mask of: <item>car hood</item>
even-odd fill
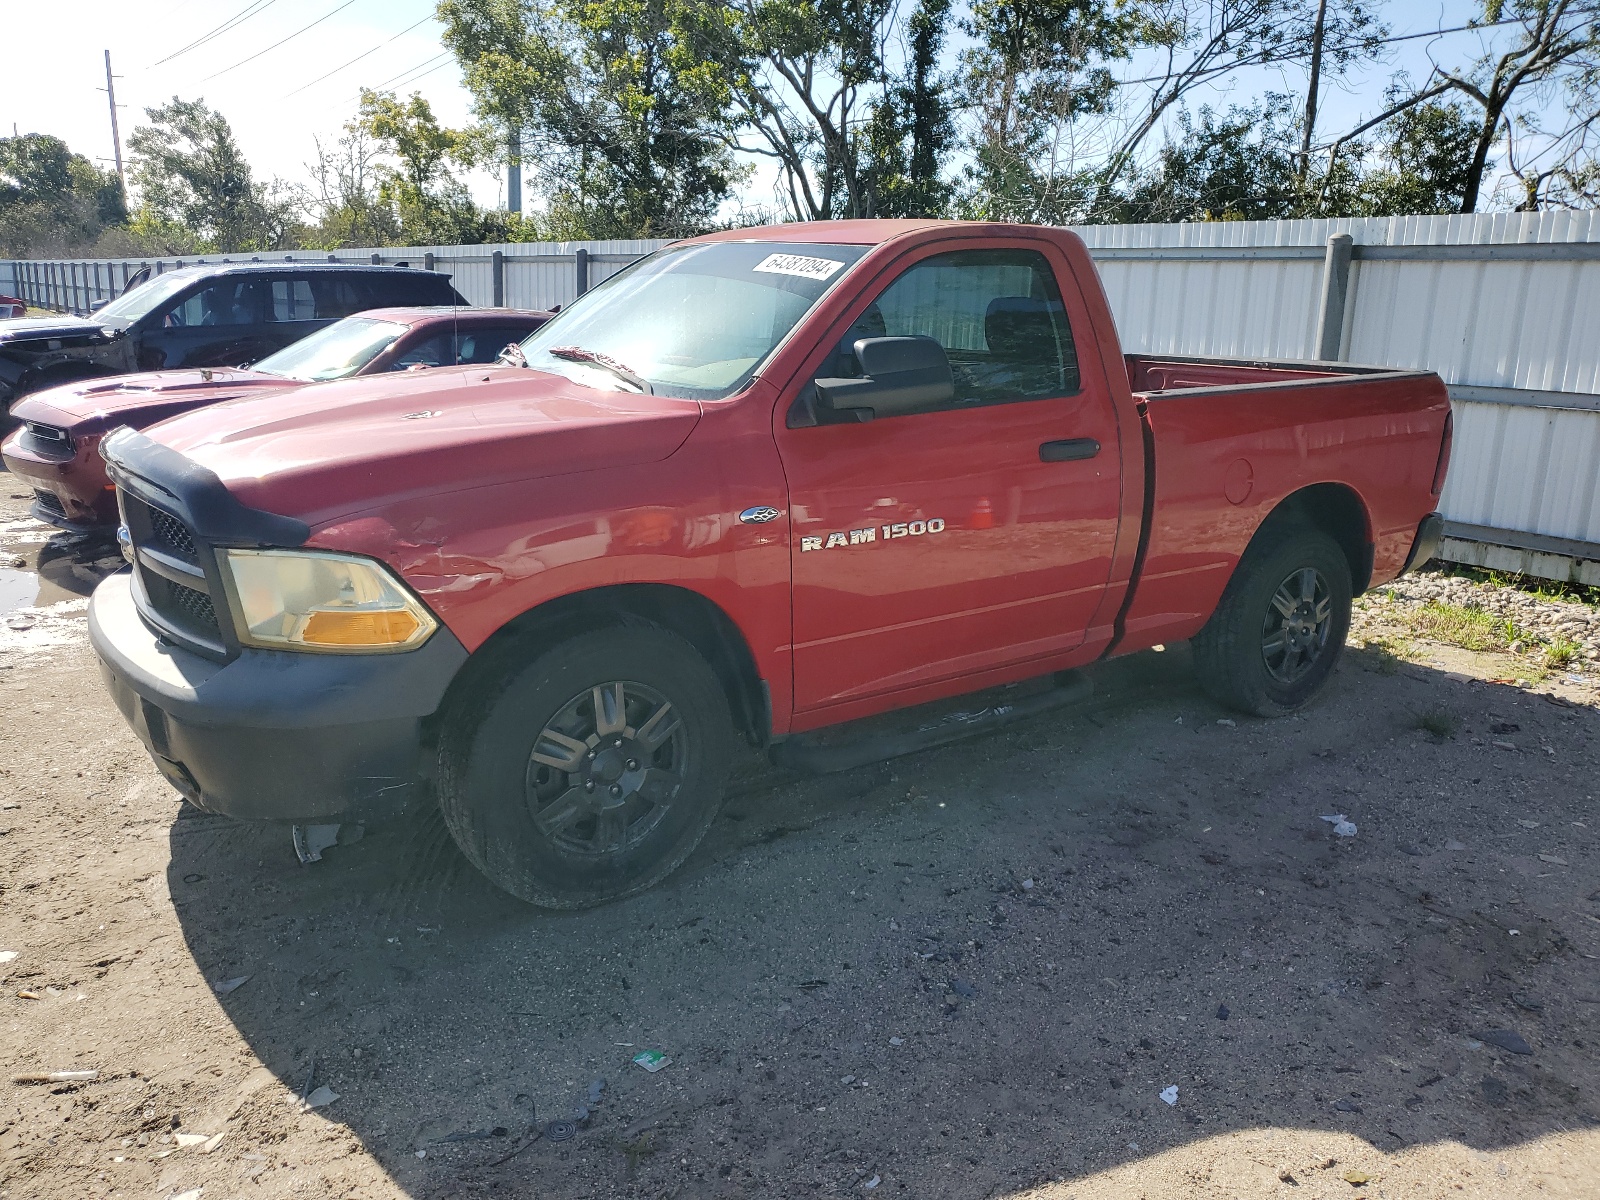
[[[124,424],[138,429],[189,409],[239,398],[305,386],[301,381],[238,368],[215,368],[164,371],[81,380],[36,392],[11,407],[16,417],[85,432]]]
[[[92,320],[69,316],[54,316],[43,318],[13,318],[0,323],[0,344],[15,341],[23,341],[54,337],[74,337],[89,334],[100,335],[104,326]]]
[[[701,416],[696,401],[591,388],[561,377],[517,367],[473,367],[350,379],[259,399],[236,400],[175,418],[150,429],[147,435],[213,472],[242,503],[318,526],[398,499],[479,486],[661,461],[682,445]]]

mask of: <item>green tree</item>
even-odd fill
[[[400,228],[397,213],[380,197],[380,150],[359,119],[349,122],[331,149],[316,139],[317,160],[306,167],[311,183],[302,187],[300,205],[312,223],[304,236],[307,246],[325,249],[399,244]]]
[[[951,10],[950,0],[921,0],[906,23],[907,51],[902,77],[890,84],[873,106],[866,143],[867,162],[865,188],[872,214],[881,217],[944,217],[954,189],[944,174],[945,162],[954,142],[953,106],[950,86],[938,68]]]
[[[451,171],[452,164],[463,164],[469,156],[469,140],[465,134],[440,126],[427,100],[415,92],[406,102],[390,94],[363,89],[356,127],[392,160],[376,167],[378,201],[404,244],[475,244],[484,240],[482,216],[462,181]]]
[[[1063,222],[1081,217],[1096,188],[1091,174],[1076,156],[1075,128],[1084,118],[1112,114],[1121,95],[1110,66],[1126,60],[1149,36],[1149,27],[1135,8],[1109,0],[974,0],[961,26],[973,43],[962,54],[963,93],[971,118],[968,139],[971,161],[964,175],[962,215],[978,219]]]
[[[93,244],[106,228],[120,224],[128,216],[116,174],[99,170],[84,156],[72,153],[64,142],[50,135],[30,134],[0,139],[0,252],[17,255],[78,250]]]
[[[1461,211],[1472,180],[1480,125],[1460,102],[1428,102],[1403,111],[1378,128],[1378,137],[1362,175],[1358,193],[1341,205],[1361,215],[1445,214]],[[1493,170],[1494,162],[1485,158],[1478,171]]]
[[[532,163],[532,183],[547,197],[549,210],[543,224],[557,237],[588,238],[679,236],[706,228],[740,176],[729,147],[730,80],[706,52],[725,44],[727,15],[721,6],[688,0],[444,0],[438,6],[447,44],[462,65],[478,114],[490,132],[486,139],[502,146],[513,131],[524,138],[524,163]]]
[[[1600,67],[1595,60],[1600,48],[1600,5],[1591,0],[1481,0],[1484,21],[1516,20],[1519,24],[1514,42],[1502,53],[1487,53],[1464,70],[1439,73],[1456,91],[1478,104],[1479,118],[1463,185],[1460,212],[1475,212],[1490,167],[1489,154],[1509,124],[1518,101],[1553,81],[1566,82],[1570,96],[1583,102],[1570,108],[1567,129],[1553,136],[1558,144],[1568,139],[1573,128],[1588,130],[1597,117],[1594,81]]]
[[[129,139],[131,158],[130,175],[140,198],[132,224],[135,233],[169,252],[275,250],[293,242],[296,225],[291,201],[257,182],[226,119],[199,100],[185,101],[175,97],[169,104],[145,110],[149,123],[136,129]]]
[[[1262,102],[1243,108],[1234,105],[1224,116],[1203,105],[1196,118],[1184,109],[1177,114],[1178,135],[1167,140],[1150,167],[1134,172],[1107,217],[1116,221],[1155,222],[1277,219],[1298,215],[1301,193],[1297,185],[1294,148],[1295,132],[1289,120],[1288,98],[1270,94]]]

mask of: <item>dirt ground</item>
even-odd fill
[[[1100,667],[1092,705],[962,745],[818,781],[747,764],[712,835],[682,871],[647,896],[579,915],[545,915],[498,894],[457,855],[438,820],[419,814],[299,866],[286,831],[201,815],[165,787],[102,690],[76,602],[97,572],[43,541],[0,474],[0,539],[62,588],[0,623],[0,950],[16,953],[0,970],[0,1198],[29,1197],[627,1197],[1278,1197],[1600,1196],[1600,696],[1595,675],[1564,673],[1521,687],[1506,657],[1424,644],[1403,661],[1382,650],[1350,652],[1321,704],[1293,720],[1230,720],[1197,690],[1184,646]],[[92,1083],[13,1084],[14,1074],[97,1068]],[[540,1131],[585,1109],[574,1137],[554,1141]],[[629,1061],[645,1048],[672,1059],[652,1075]],[[308,1112],[297,1101],[326,1086],[338,1099]],[[1343,838],[1324,815],[1356,824]]]

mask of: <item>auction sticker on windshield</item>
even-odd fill
[[[753,272],[782,274],[820,280],[826,280],[846,264],[839,261],[776,252],[766,257],[753,268]]]

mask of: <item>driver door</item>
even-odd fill
[[[857,423],[804,424],[804,405],[778,414],[777,438],[790,489],[795,709],[801,713],[1038,659],[1042,664],[1081,645],[1108,580],[1121,496],[1115,415],[1102,385],[1086,386],[1078,371],[1072,328],[1088,329],[1075,293],[1064,298],[1057,277],[1070,278],[1051,246],[1006,239],[988,247],[922,255],[851,309],[803,379],[859,374],[853,347],[858,337],[930,335],[946,350],[957,385],[954,404]]]

